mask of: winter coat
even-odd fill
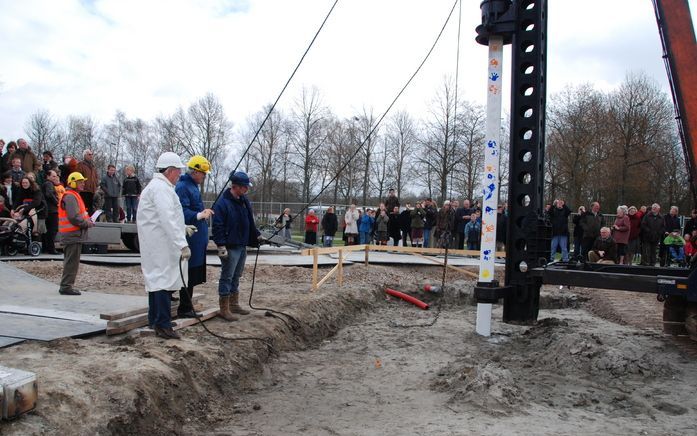
[[[80,203],[82,202],[78,191],[71,188],[67,190],[75,193],[62,195],[60,206],[65,210],[67,219],[71,225],[79,228],[79,230],[64,232],[59,233],[59,237],[62,244],[65,245],[80,243],[84,243],[87,239],[90,226],[89,218],[86,218],[83,214]]]
[[[105,197],[116,198],[120,197],[121,189],[121,183],[117,175],[110,176],[107,174],[101,178],[100,187],[104,193]]]
[[[613,226],[617,226],[617,229],[613,228],[612,231],[612,237],[617,244],[628,244],[629,240],[629,236],[631,227],[631,223],[628,215],[625,214],[623,217],[616,217]]]
[[[462,207],[455,210],[454,215],[456,225],[456,229],[458,233],[464,233],[465,226],[470,222],[470,215],[476,210],[473,208],[466,208]]]
[[[389,215],[378,215],[375,222],[376,228],[378,232],[388,232]]]
[[[411,218],[410,229],[420,229],[424,228],[426,214],[426,210],[422,208],[416,208],[410,211]]]
[[[99,177],[96,169],[92,161],[80,161],[76,167],[76,171],[81,173],[87,180],[85,181],[84,192],[95,193],[99,184]]]
[[[634,215],[628,214],[630,222],[629,241],[633,241],[639,237],[641,232],[641,222],[644,215],[642,211],[637,211]]]
[[[37,173],[41,168],[41,163],[34,153],[28,148],[24,150],[18,148],[14,153],[11,160],[16,158],[20,159],[22,163],[21,165],[24,172],[32,172]]]
[[[399,214],[388,214],[389,219],[388,226],[388,231],[391,237],[398,241],[401,237],[401,228],[399,224]]]
[[[672,233],[665,237],[663,241],[664,245],[683,246],[685,245],[685,240],[679,235],[673,235]]]
[[[275,223],[275,227],[279,229],[284,229],[282,228],[288,229],[290,230],[293,219],[290,215],[282,214],[276,219]]]
[[[410,232],[411,228],[411,211],[407,209],[406,209],[399,214],[399,220],[398,218],[400,230],[403,232]]]
[[[375,220],[374,218],[370,216],[366,213],[361,217],[359,225],[359,231],[363,233],[368,233],[372,232],[372,230]]]
[[[131,197],[140,195],[142,191],[142,187],[140,182],[136,175],[128,176],[124,178],[122,185],[122,195],[126,197]]]
[[[324,215],[322,219],[321,224],[325,236],[335,236],[338,229],[338,221],[337,217],[335,213],[329,213],[329,212]]]
[[[344,233],[351,234],[358,234],[357,222],[359,218],[359,213],[357,209],[353,210],[353,211],[349,208],[345,213],[344,218],[346,225],[346,229],[345,227]]]
[[[455,227],[455,217],[454,212],[451,208],[446,210],[445,207],[439,211],[437,216],[436,227],[438,231],[442,234],[448,232],[452,234]]]
[[[655,214],[652,212],[648,212],[643,218],[641,224],[641,239],[646,242],[653,243],[658,243],[663,238],[665,231],[665,223],[663,217],[659,214]]]
[[[315,233],[318,231],[319,223],[319,219],[316,215],[312,214],[308,214],[305,219],[305,231],[307,232],[311,232]]]
[[[603,217],[601,213],[595,214],[591,212],[587,212],[580,221],[580,224],[583,230],[583,239],[593,238],[597,238],[600,234],[600,230],[603,226]]]
[[[549,213],[549,219],[551,223],[552,227],[552,236],[569,236],[568,223],[568,218],[571,213],[571,211],[565,203],[561,208],[556,207],[552,207]]]
[[[180,267],[181,250],[187,246],[184,218],[181,204],[175,191],[175,187],[162,173],[155,173],[152,180],[142,192],[138,210],[137,227],[141,258],[141,268],[143,273],[146,292],[154,292],[164,290],[176,291],[183,287],[180,269],[184,277],[188,281],[188,266],[185,261]]]
[[[426,212],[426,217],[424,227],[425,229],[429,229],[433,228],[436,224],[436,217],[438,212],[436,207],[432,205],[430,205],[423,208]]]
[[[468,241],[477,241],[480,239],[481,231],[481,224],[478,220],[473,222],[471,221],[467,223],[464,229],[464,233],[467,237]]]
[[[394,207],[400,207],[400,203],[399,200],[397,196],[393,196],[393,197],[388,196],[384,201],[385,207],[389,214],[393,213]]]
[[[199,220],[196,215],[205,209],[199,187],[189,174],[183,174],[176,185],[175,190],[183,211],[185,225],[192,225],[196,226],[197,230],[192,236],[186,238],[192,253],[189,263],[189,267],[198,267],[206,264],[206,251],[209,240],[209,228],[207,220],[203,219]]]
[[[221,199],[216,202],[213,208],[215,213],[213,217],[213,240],[217,246],[225,246],[229,248],[249,246],[258,246],[258,237],[260,233],[257,229],[254,221],[253,212],[251,204],[246,196],[242,196],[238,198],[234,198],[229,190],[226,190]]]
[[[33,190],[31,185],[29,189],[19,188],[13,193],[13,208],[16,212],[21,206],[24,210],[23,215],[27,217],[33,208],[37,214],[37,219],[42,219],[46,218],[46,208],[41,191],[41,189]]]
[[[680,217],[678,216],[673,216],[667,213],[664,217],[665,225],[665,229],[664,231],[669,233],[674,232],[681,232]]]
[[[691,235],[693,231],[697,229],[697,219],[691,218],[686,220],[683,234],[689,234]]]
[[[603,238],[599,237],[595,239],[591,250],[598,252],[599,251],[604,251],[604,254],[601,258],[601,260],[611,260],[616,263],[617,261],[617,249],[616,242],[610,237],[606,239],[601,239]]]
[[[46,206],[46,210],[47,214],[54,214],[58,212],[58,197],[55,186],[51,181],[46,181],[42,186],[43,195]]]

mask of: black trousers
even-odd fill
[[[44,253],[55,253],[55,238],[57,234],[58,230],[58,213],[48,212],[45,222],[46,224],[46,232],[42,236],[42,249]]]
[[[84,191],[80,191],[80,195],[83,200],[85,207],[90,215],[94,213],[93,205],[94,193]]]

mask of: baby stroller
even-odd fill
[[[32,217],[37,213],[35,211],[33,214],[24,216],[18,220],[10,218],[0,218],[0,252],[4,255],[15,256],[21,251],[33,256],[38,256],[41,252],[41,244],[37,241],[33,241],[33,231],[34,225]]]

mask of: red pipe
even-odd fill
[[[385,291],[388,294],[402,299],[415,305],[420,308],[424,310],[428,310],[429,305],[418,299],[404,293],[388,288],[386,288]]]

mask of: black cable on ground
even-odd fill
[[[230,337],[221,335],[214,332],[209,329],[194,308],[193,302],[188,292],[188,284],[184,277],[182,266],[182,259],[180,256],[179,266],[180,278],[181,276],[183,287],[183,292],[180,292],[180,295],[184,294],[185,295],[198,323],[211,335],[217,338],[228,341],[259,341],[264,343],[267,347],[270,354],[278,354],[270,340],[271,339],[265,338],[248,336],[246,337]]]
[[[391,321],[387,324],[391,327],[400,328],[409,328],[426,327],[430,327],[434,325],[438,320],[442,310],[443,298],[441,297],[438,301],[436,312],[432,320],[426,323],[416,324],[400,324],[393,322],[395,321]]]

